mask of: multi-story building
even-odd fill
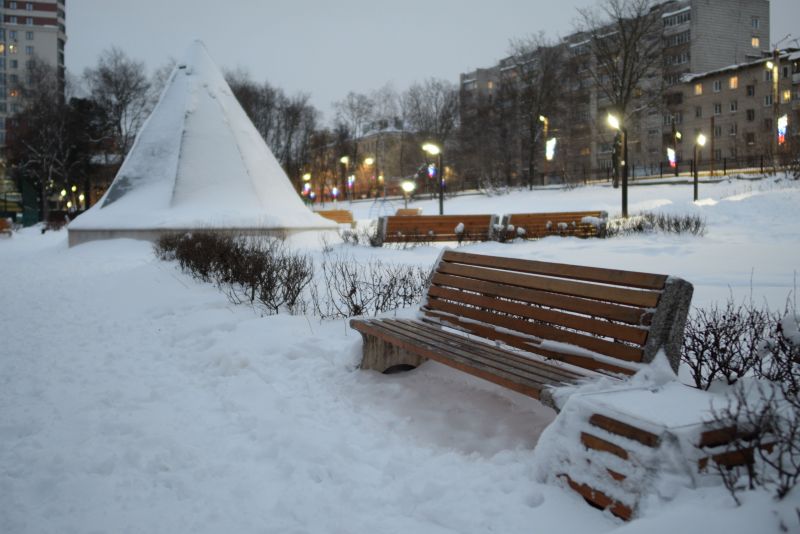
[[[66,39],[65,18],[65,0],[41,0],[33,2],[1,0],[0,5],[0,147],[5,146],[6,128],[6,118],[21,110],[22,104],[19,86],[27,82],[27,67],[32,59],[36,58],[55,67],[63,81],[65,68],[64,55]]]
[[[675,132],[684,129],[686,91],[681,79],[690,74],[708,72],[728,66],[755,61],[769,54],[770,46],[769,0],[670,0],[655,5],[653,9],[660,20],[658,28],[662,61],[645,77],[627,118],[630,163],[634,172],[650,172],[665,162],[667,146],[675,146]],[[551,131],[559,131],[559,148],[562,158],[570,161],[559,169],[571,179],[602,176],[612,164],[614,135],[605,124],[605,116],[611,104],[594,83],[590,72],[593,62],[587,33],[577,32],[562,39],[568,72],[563,77],[566,110],[550,121]],[[461,124],[467,123],[478,114],[477,104],[498,93],[498,88],[509,76],[503,72],[508,60],[504,60],[494,67],[461,74]],[[690,159],[678,145],[678,159]],[[653,92],[660,97],[653,100]]]
[[[798,120],[797,89],[800,78],[800,55],[796,52],[784,52],[776,58],[769,57],[699,74],[684,76],[684,83],[675,87],[685,95],[680,112],[683,116],[683,149],[687,158],[691,157],[697,137],[702,133],[708,140],[702,154],[704,163],[714,162],[718,169],[724,165],[755,166],[771,162],[770,157],[776,150],[779,155],[783,148],[778,145],[778,120],[785,116],[787,124],[786,136],[794,134]]]

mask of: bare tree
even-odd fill
[[[401,102],[404,121],[411,129],[421,134],[428,135],[443,144],[450,138],[458,123],[458,104],[459,100],[458,91],[454,84],[445,80],[431,78],[421,83],[414,83],[404,92]]]
[[[528,153],[524,155],[528,163],[528,185],[532,187],[536,174],[536,162],[543,146],[543,133],[547,123],[552,128],[553,120],[562,102],[561,66],[564,62],[564,47],[550,42],[541,33],[524,39],[512,40],[509,60],[513,68],[514,76],[506,82],[515,86],[517,108],[520,118],[520,124],[523,130],[523,145]]]
[[[126,154],[132,145],[134,139],[152,106],[151,85],[145,74],[144,63],[130,58],[120,48],[112,47],[102,53],[95,68],[87,68],[84,72],[84,77],[90,92],[91,98],[97,103],[105,118],[107,135],[113,142],[115,150],[122,154]]]
[[[352,139],[356,139],[364,135],[369,127],[374,118],[375,104],[372,98],[366,95],[353,92],[349,92],[344,99],[333,104],[336,114],[336,118],[337,122],[346,125]]]

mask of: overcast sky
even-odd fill
[[[330,104],[352,91],[368,93],[390,81],[399,92],[412,82],[434,76],[457,82],[459,73],[491,65],[506,54],[510,39],[544,31],[549,38],[563,36],[573,31],[577,8],[595,4],[587,0],[337,0],[70,0],[67,4],[67,69],[79,76],[86,67],[94,65],[100,52],[116,44],[132,57],[144,61],[151,71],[166,62],[169,57],[181,58],[191,39],[203,39],[212,57],[222,68],[244,67],[258,81],[267,80],[291,93],[302,91],[311,94],[312,102],[330,118]],[[800,38],[800,0],[772,0],[772,40],[779,39],[788,33]]]

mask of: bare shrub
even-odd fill
[[[325,319],[334,318],[344,318],[362,315],[372,315],[416,304],[420,301],[426,290],[429,282],[430,272],[426,269],[414,266],[389,264],[374,259],[366,263],[357,262],[352,258],[341,256],[326,256],[320,267],[321,277],[311,290],[314,313]]]
[[[690,214],[681,215],[647,212],[642,212],[627,218],[620,218],[610,219],[603,234],[604,237],[615,237],[641,233],[654,233],[658,232],[680,234],[689,234],[700,236],[705,235],[706,225],[705,219],[698,215]]]

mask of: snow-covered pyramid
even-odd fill
[[[185,60],[174,69],[157,105],[143,126],[110,188],[97,204],[68,225],[70,246],[91,240],[120,237],[152,239],[167,231],[215,228],[253,232],[272,231],[290,233],[301,231],[336,229],[336,224],[310,211],[301,201],[283,170],[238,102],[201,41],[195,41],[187,52]]]

